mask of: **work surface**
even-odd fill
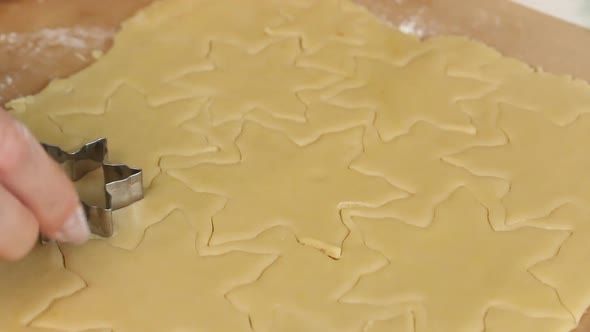
[[[55,83],[41,95],[12,104],[13,109],[41,139],[71,147],[97,134],[112,137],[113,157],[143,168],[149,186],[145,201],[124,213],[142,213],[141,225],[123,230],[108,243],[96,240],[81,248],[63,247],[69,270],[57,269],[63,288],[37,288],[50,298],[65,296],[42,315],[35,323],[80,330],[108,321],[114,325],[145,324],[127,317],[145,307],[117,302],[129,310],[117,310],[105,289],[130,301],[155,281],[140,278],[167,270],[168,285],[183,284],[177,296],[192,305],[206,303],[211,309],[229,313],[227,321],[211,320],[205,309],[199,321],[248,329],[248,321],[236,311],[247,312],[257,330],[263,331],[271,324],[322,324],[347,330],[370,317],[369,331],[412,325],[410,316],[424,325],[420,310],[379,316],[377,308],[409,292],[425,290],[448,295],[428,309],[440,314],[454,295],[433,283],[434,277],[486,267],[503,273],[489,282],[502,286],[501,299],[519,310],[488,310],[482,320],[480,302],[489,286],[476,288],[464,308],[451,307],[457,315],[446,323],[487,323],[490,330],[512,331],[510,323],[557,325],[571,323],[567,310],[586,302],[568,278],[576,280],[579,266],[567,264],[573,252],[587,250],[585,236],[568,238],[563,228],[587,235],[587,223],[568,208],[544,211],[565,193],[543,172],[564,166],[555,162],[586,160],[578,138],[586,138],[588,122],[575,102],[586,102],[586,85],[566,79],[532,74],[527,67],[499,57],[483,47],[453,39],[419,45],[412,40],[393,34],[389,44],[376,43],[380,34],[368,34],[360,41],[353,38],[355,27],[344,31],[345,40],[325,48],[318,47],[334,30],[319,31],[317,39],[307,25],[279,25],[262,44],[250,43],[250,35],[234,29],[206,53],[207,45],[174,39],[175,34],[160,34],[138,23],[140,33],[127,32],[127,46],[74,79]],[[588,32],[544,18],[552,33],[561,29],[560,46],[523,43],[540,39],[521,35],[540,31],[521,22],[541,17],[502,5],[486,10],[474,22],[472,14],[453,12],[454,24],[439,22],[446,5],[423,7],[421,2],[406,3],[393,12],[381,2],[369,2],[368,6],[408,32],[424,36],[448,32],[478,34],[490,44],[506,42],[496,35],[502,31],[518,41],[510,53],[553,71],[584,77],[584,67],[572,60],[588,50],[578,47]],[[20,95],[36,90],[52,75],[61,75],[92,60],[94,50],[106,48],[118,17],[108,23],[3,35],[14,60],[10,65],[30,71],[10,70],[3,82]],[[531,227],[502,233],[497,198],[503,195],[512,218],[527,220]],[[21,265],[35,270],[62,264],[56,247],[46,247],[28,258],[44,264]],[[475,246],[482,250],[482,257],[451,270],[434,263],[471,252]],[[316,287],[309,298],[297,298],[297,287],[282,287],[287,277],[307,281],[299,287]],[[588,186],[574,186],[586,180],[569,171],[565,176],[575,196],[586,197]],[[132,44],[160,35],[151,53],[135,53]],[[147,56],[170,67],[149,67],[150,61],[129,62],[130,56]],[[273,317],[276,302],[302,311]],[[401,253],[409,253],[407,269],[390,269]],[[192,45],[182,55],[164,51],[170,37],[172,46]],[[168,30],[191,28],[194,21],[169,21]],[[103,311],[77,312],[86,302],[103,306]],[[388,284],[392,273],[409,284],[399,288]],[[431,278],[415,279],[414,266],[421,266]],[[33,65],[30,56],[44,63],[52,52],[62,60]],[[128,268],[121,285],[113,284],[112,276]],[[288,38],[294,32],[307,34],[301,45]],[[170,265],[165,269],[136,257],[148,257]],[[476,241],[456,236],[468,226]],[[549,152],[530,156],[542,140]],[[95,23],[100,7],[82,16]],[[559,290],[560,300],[542,280],[550,280]],[[311,219],[328,221],[325,230],[309,223]],[[458,108],[483,112],[456,117]],[[465,284],[460,277],[446,281],[459,289]],[[337,211],[359,208],[353,219]],[[359,58],[329,56],[334,49]],[[302,51],[298,47],[311,51],[293,64],[292,59]],[[520,301],[528,294],[543,294],[535,301]],[[166,330],[178,321],[157,320]],[[548,190],[534,191],[528,185],[541,183]],[[579,220],[578,225],[561,226],[561,220]],[[300,93],[301,89],[321,90],[322,95]],[[453,243],[432,252],[432,243]],[[566,164],[584,174],[581,162]],[[503,107],[496,122],[494,106],[501,102]],[[245,228],[234,222],[242,217],[250,221]],[[565,52],[572,56],[570,61],[556,61]],[[210,255],[203,249],[210,244],[218,245]],[[381,45],[398,51],[382,55]],[[116,70],[120,62],[129,65],[123,73]],[[514,172],[523,165],[536,172]],[[420,91],[439,92],[420,99]],[[399,159],[417,167],[399,167]],[[69,13],[75,22],[80,16],[78,10]],[[511,14],[522,20],[506,24]],[[391,88],[385,99],[380,91],[385,87]],[[197,228],[197,250],[191,236]],[[431,211],[436,211],[433,225],[429,225]],[[170,296],[153,290],[149,296]],[[224,264],[238,272],[226,274]],[[527,272],[543,277],[528,280]],[[496,270],[483,263],[503,265]],[[180,279],[185,273],[199,279]],[[472,191],[455,186],[464,182]],[[232,306],[220,299],[227,294]],[[509,194],[505,182],[514,182]],[[259,302],[258,292],[268,292]],[[37,76],[44,65],[45,77]],[[372,118],[371,107],[380,111]],[[534,321],[537,314],[547,322]],[[574,44],[567,36],[579,37]],[[284,220],[280,228],[272,222]]]

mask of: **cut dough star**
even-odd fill
[[[81,112],[93,114],[99,114],[104,112],[105,101],[118,90],[121,85],[133,86],[137,90],[147,96],[165,87],[164,80],[172,75],[183,73],[189,70],[209,70],[212,66],[205,56],[198,57],[185,46],[182,51],[183,55],[192,60],[188,63],[179,59],[179,52],[177,48],[159,44],[151,40],[140,43],[130,43],[121,48],[117,42],[100,60],[83,70],[66,79],[58,79],[50,82],[48,86],[37,95],[30,97],[30,101],[25,106],[28,111],[44,114],[50,116]],[[184,96],[180,91],[160,100],[160,104],[178,99]],[[146,51],[145,44],[149,44],[158,51]],[[192,44],[186,41],[183,46]]]
[[[284,132],[291,139],[299,145],[307,145],[318,139],[321,136],[328,133],[333,133],[342,131],[363,125],[368,128],[371,124],[374,117],[374,112],[366,109],[347,109],[328,104],[321,101],[316,101],[309,104],[306,113],[306,122],[300,123],[274,117],[270,114],[259,110],[255,110],[247,114],[245,118],[259,123],[265,127]]]
[[[191,71],[170,80],[168,88],[161,91],[163,95],[174,93],[180,89],[184,89],[192,96],[208,97],[212,99],[211,111],[213,126],[228,121],[241,119],[246,112],[258,108],[271,113],[275,116],[301,122],[305,121],[305,104],[300,101],[297,95],[299,91],[307,89],[319,89],[337,81],[339,77],[308,68],[300,68],[295,65],[295,59],[300,52],[298,41],[293,38],[289,38],[272,44],[257,53],[250,53],[245,50],[223,43],[213,43],[210,57],[215,69],[204,71]]]
[[[123,163],[133,167],[141,168],[143,172],[144,183],[149,184],[159,171],[158,163],[162,156],[174,154],[187,155],[194,155],[214,150],[203,135],[178,127],[193,117],[197,114],[204,101],[196,99],[186,99],[153,108],[146,104],[144,96],[129,86],[122,85],[108,101],[105,112],[97,115],[93,114],[78,113],[59,116],[54,119],[65,133],[84,138],[88,141],[101,137],[107,137],[109,146],[109,162]]]
[[[407,63],[409,59],[436,47],[438,43],[430,40],[421,43],[417,37],[402,33],[391,33],[391,29],[381,19],[367,14],[367,8],[345,1],[331,0],[329,1],[318,1],[309,9],[290,12],[286,15],[291,17],[290,21],[274,28],[267,29],[270,34],[288,36],[301,36],[303,47],[305,51],[297,60],[297,64],[307,67],[320,69],[348,76],[354,72],[355,66],[354,58],[359,56],[383,61],[400,65]],[[467,43],[467,39],[463,39],[462,43]]]
[[[156,6],[149,8],[141,19],[137,18],[131,22],[132,29],[127,29],[126,34],[119,34],[119,38],[129,37],[125,38],[125,42],[135,44],[140,36],[144,42],[157,38],[157,42],[166,43],[173,47],[177,47],[184,42],[188,31],[191,37],[191,45],[183,45],[183,47],[193,47],[201,50],[201,54],[206,55],[210,41],[218,41],[247,49],[251,52],[257,52],[279,38],[271,36],[265,32],[266,28],[280,25],[288,19],[281,14],[282,11],[309,7],[310,0],[210,0],[193,0],[185,5],[182,12],[178,11],[171,15],[163,15],[161,9]],[[133,28],[138,28],[142,30],[141,36],[134,32]]]
[[[68,296],[85,287],[84,281],[74,274],[64,268],[62,255],[55,244],[48,244],[36,248],[25,258],[18,262],[0,262],[0,309],[0,326],[3,331],[18,332],[36,332],[46,331],[28,325],[35,317],[48,308],[53,301],[59,298]]]
[[[374,108],[377,112],[375,123],[380,135],[387,142],[395,137],[408,132],[412,125],[419,121],[431,122],[444,129],[451,130],[456,130],[468,133],[475,133],[475,129],[470,122],[470,118],[463,112],[457,102],[461,100],[478,98],[489,92],[493,85],[478,80],[447,75],[445,57],[440,56],[433,52],[428,52],[414,58],[403,66],[399,66],[379,60],[371,60],[364,58],[357,58],[357,70],[354,77],[338,85],[333,91],[325,93],[325,97],[333,104],[343,107],[367,107]]]
[[[432,222],[435,206],[446,199],[453,191],[462,186],[468,186],[482,203],[491,210],[494,225],[504,224],[504,211],[500,199],[508,190],[510,183],[502,178],[486,177],[479,177],[466,170],[443,161],[443,157],[463,150],[471,146],[501,144],[506,140],[502,133],[494,128],[495,123],[475,122],[480,131],[476,136],[462,132],[444,130],[429,123],[419,122],[413,126],[408,134],[397,137],[388,142],[383,142],[374,130],[370,130],[365,137],[363,154],[351,164],[352,168],[367,174],[372,174],[384,177],[397,186],[411,193],[409,197],[390,202],[376,209],[367,209],[362,215],[376,217],[395,217],[417,226],[425,227]]]
[[[206,59],[212,39],[246,48],[251,52],[260,50],[279,38],[265,34],[265,28],[283,23],[287,19],[280,15],[281,10],[308,6],[308,0],[220,0],[172,1],[172,5],[156,5],[141,12],[116,36],[114,45],[100,60],[66,80],[58,80],[49,84],[49,88],[32,97],[34,103],[28,107],[41,113],[53,115],[64,112],[76,112],[82,108],[86,109],[88,113],[101,113],[104,100],[122,83],[131,84],[147,96],[149,101],[154,104],[160,104],[186,97],[182,90],[166,90],[169,94],[163,95],[158,92],[166,88],[163,81],[175,75],[180,75],[188,71],[211,70]]]
[[[508,59],[503,60],[482,68],[483,76],[490,76],[496,75],[504,70],[504,78],[498,88],[489,96],[498,102],[513,105],[525,109],[532,110],[560,125],[566,125],[574,121],[581,114],[590,113],[590,84],[580,80],[575,80],[568,76],[560,76],[539,72],[531,68],[516,70],[512,68],[519,66],[523,68],[523,64],[511,62],[512,66],[507,66]]]
[[[241,163],[234,164],[204,164],[188,169],[170,170],[169,174],[179,179],[197,191],[216,193],[228,198],[225,208],[214,218],[214,233],[211,241],[212,245],[226,242],[253,238],[264,230],[276,225],[285,225],[293,229],[301,241],[326,251],[332,257],[340,256],[340,248],[347,231],[340,218],[339,211],[345,207],[378,206],[392,199],[403,197],[405,193],[394,187],[382,178],[366,175],[350,169],[348,165],[362,150],[362,128],[357,128],[323,136],[314,143],[301,148],[280,133],[247,121],[237,142],[242,155]]]
[[[58,300],[44,313],[35,320],[34,326],[78,330],[100,327],[111,328],[115,331],[211,331],[250,331],[248,317],[235,309],[223,296],[231,289],[256,280],[260,274],[276,257],[269,255],[232,252],[217,256],[202,257],[197,255],[195,248],[195,234],[192,228],[184,219],[181,213],[173,213],[165,220],[151,227],[140,245],[133,252],[113,247],[100,240],[94,240],[83,246],[64,248],[68,268],[83,277],[90,287],[69,297]],[[87,306],[92,303],[92,310]]]
[[[145,230],[152,225],[164,219],[175,210],[180,210],[197,232],[197,248],[207,245],[212,232],[211,217],[222,209],[225,203],[225,199],[216,195],[192,191],[188,186],[163,172],[155,177],[150,186],[145,192],[145,196],[142,200],[122,209],[114,211],[115,229],[115,235],[105,240],[113,245],[130,251],[138,246],[144,235]]]
[[[511,181],[511,189],[502,200],[506,210],[507,224],[543,217],[564,203],[577,200],[590,201],[590,179],[587,175],[590,168],[590,156],[586,145],[580,143],[590,141],[590,115],[583,115],[576,121],[566,126],[558,126],[541,114],[502,104],[498,122],[508,137],[508,144],[492,146],[473,147],[445,159],[452,163],[466,168],[476,175],[500,177]]]
[[[371,16],[366,14],[366,9],[347,1],[335,0],[323,0],[316,1],[308,8],[303,8],[292,10],[284,10],[283,14],[289,17],[289,21],[281,24],[273,28],[271,27],[266,29],[270,35],[286,37],[301,37],[303,47],[306,52],[311,52],[315,51],[330,41],[335,41],[350,45],[359,45],[363,44],[364,36],[367,35],[367,26],[365,23],[371,20]]]
[[[412,226],[398,220],[355,218],[354,223],[361,231],[369,248],[379,251],[389,259],[389,265],[375,273],[364,276],[353,290],[342,299],[347,302],[385,304],[411,300],[422,303],[426,311],[426,319],[417,319],[417,331],[482,331],[484,326],[484,314],[489,307],[501,307],[516,308],[528,316],[561,318],[565,325],[570,326],[574,319],[562,305],[554,289],[537,279],[529,270],[535,264],[553,258],[568,236],[568,232],[527,227],[505,231],[494,231],[487,218],[487,211],[466,189],[460,188],[436,208],[434,222],[427,228]],[[449,305],[449,298],[454,303]]]
[[[211,145],[216,148],[212,151],[193,156],[183,156],[179,155],[163,156],[160,165],[164,170],[179,168],[184,168],[191,167],[204,162],[215,163],[223,163],[223,164],[240,162],[240,153],[235,143],[236,138],[238,137],[242,129],[243,121],[232,121],[226,122],[217,126],[212,125],[210,110],[210,100],[201,110],[199,114],[194,118],[184,123],[181,127],[195,132],[204,136]]]
[[[529,72],[533,70],[530,66],[515,59],[503,57],[501,53],[494,49],[482,43],[478,43],[466,37],[457,36],[453,37],[434,37],[422,44],[420,48],[427,48],[435,51],[439,54],[445,56],[448,60],[447,73],[454,76],[471,77],[477,79],[499,83],[505,82],[507,78],[520,74]]]
[[[572,313],[578,322],[588,309],[588,298],[590,298],[590,286],[585,282],[588,269],[585,263],[590,260],[590,248],[587,243],[590,236],[590,209],[585,202],[571,202],[557,209],[547,216],[535,220],[527,221],[526,225],[548,228],[565,229],[571,232],[571,236],[560,250],[555,259],[536,265],[532,270],[541,280],[552,285],[560,295],[560,298],[564,304]]]
[[[361,275],[375,271],[387,264],[387,260],[380,254],[367,248],[363,243],[359,233],[349,235],[343,245],[343,253],[340,259],[334,260],[315,248],[304,245],[285,227],[277,226],[262,233],[252,240],[234,242],[210,248],[214,251],[230,249],[258,253],[271,253],[277,255],[277,259],[264,272],[256,282],[235,289],[228,293],[227,297],[240,311],[248,314],[251,319],[253,330],[258,332],[283,331],[295,331],[297,326],[301,327],[308,323],[306,328],[318,331],[359,331],[369,321],[376,319],[387,319],[405,312],[403,307],[393,308],[382,307],[368,304],[349,304],[339,302],[339,298],[352,288]],[[289,285],[285,288],[285,280],[289,280]]]
[[[306,52],[300,55],[297,59],[297,65],[302,67],[313,68],[345,76],[353,76],[356,66],[355,58],[360,56],[384,61],[401,65],[407,62],[412,57],[416,55],[411,50],[418,46],[418,41],[410,36],[403,34],[398,35],[384,34],[377,32],[366,37],[361,45],[353,46],[340,43],[333,41],[313,52]]]
[[[16,111],[9,109],[8,110],[11,114],[20,121],[26,124],[27,128],[31,131],[38,140],[42,142],[59,146],[64,149],[69,150],[74,150],[84,143],[83,138],[64,134],[57,124],[46,114],[34,110]]]
[[[422,43],[414,36],[401,33],[392,34],[389,28],[384,29],[385,22],[372,16],[367,20],[363,22],[363,27],[355,27],[360,34],[360,43],[358,41],[354,44],[340,42],[336,39],[327,41],[320,47],[315,50],[307,50],[298,57],[296,64],[300,66],[314,68],[347,76],[354,75],[356,64],[355,58],[360,57],[375,59],[398,65],[403,65],[413,58],[432,49],[435,45],[430,39]],[[353,39],[359,33],[346,36]],[[334,15],[324,14],[329,19]],[[366,29],[369,33],[363,33]],[[337,30],[343,27],[336,27]],[[322,22],[317,24],[326,24]]]

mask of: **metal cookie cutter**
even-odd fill
[[[42,143],[43,148],[55,161],[62,165],[66,173],[72,181],[77,181],[92,171],[102,167],[104,176],[105,207],[93,206],[82,201],[82,205],[85,212],[91,232],[102,237],[110,237],[113,233],[112,211],[129,205],[144,198],[142,170],[122,164],[111,164],[106,162],[108,151],[106,138],[100,138],[83,146],[77,151],[70,153],[63,150],[57,146]]]

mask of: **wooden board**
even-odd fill
[[[69,75],[85,67],[93,61],[92,50],[107,50],[119,23],[153,0],[75,0],[0,0],[0,105],[13,98],[34,93],[43,88],[50,79]],[[547,71],[559,74],[569,74],[590,81],[590,30],[575,26],[504,0],[356,0],[393,25],[424,37],[448,34],[466,35],[482,41],[498,49],[506,55],[515,57]],[[590,332],[590,315],[586,315],[576,332]]]

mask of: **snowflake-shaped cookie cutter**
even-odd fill
[[[103,237],[109,237],[113,235],[113,222],[112,211],[128,206],[144,198],[142,170],[130,167],[124,164],[113,164],[106,162],[108,154],[107,138],[100,138],[94,141],[85,144],[79,149],[71,153],[63,150],[58,146],[42,143],[41,144],[45,150],[55,161],[61,165],[68,176],[73,181],[77,181],[90,172],[102,167],[104,180],[105,207],[96,206],[88,204],[82,200],[81,204],[85,212],[90,230],[93,234]]]

